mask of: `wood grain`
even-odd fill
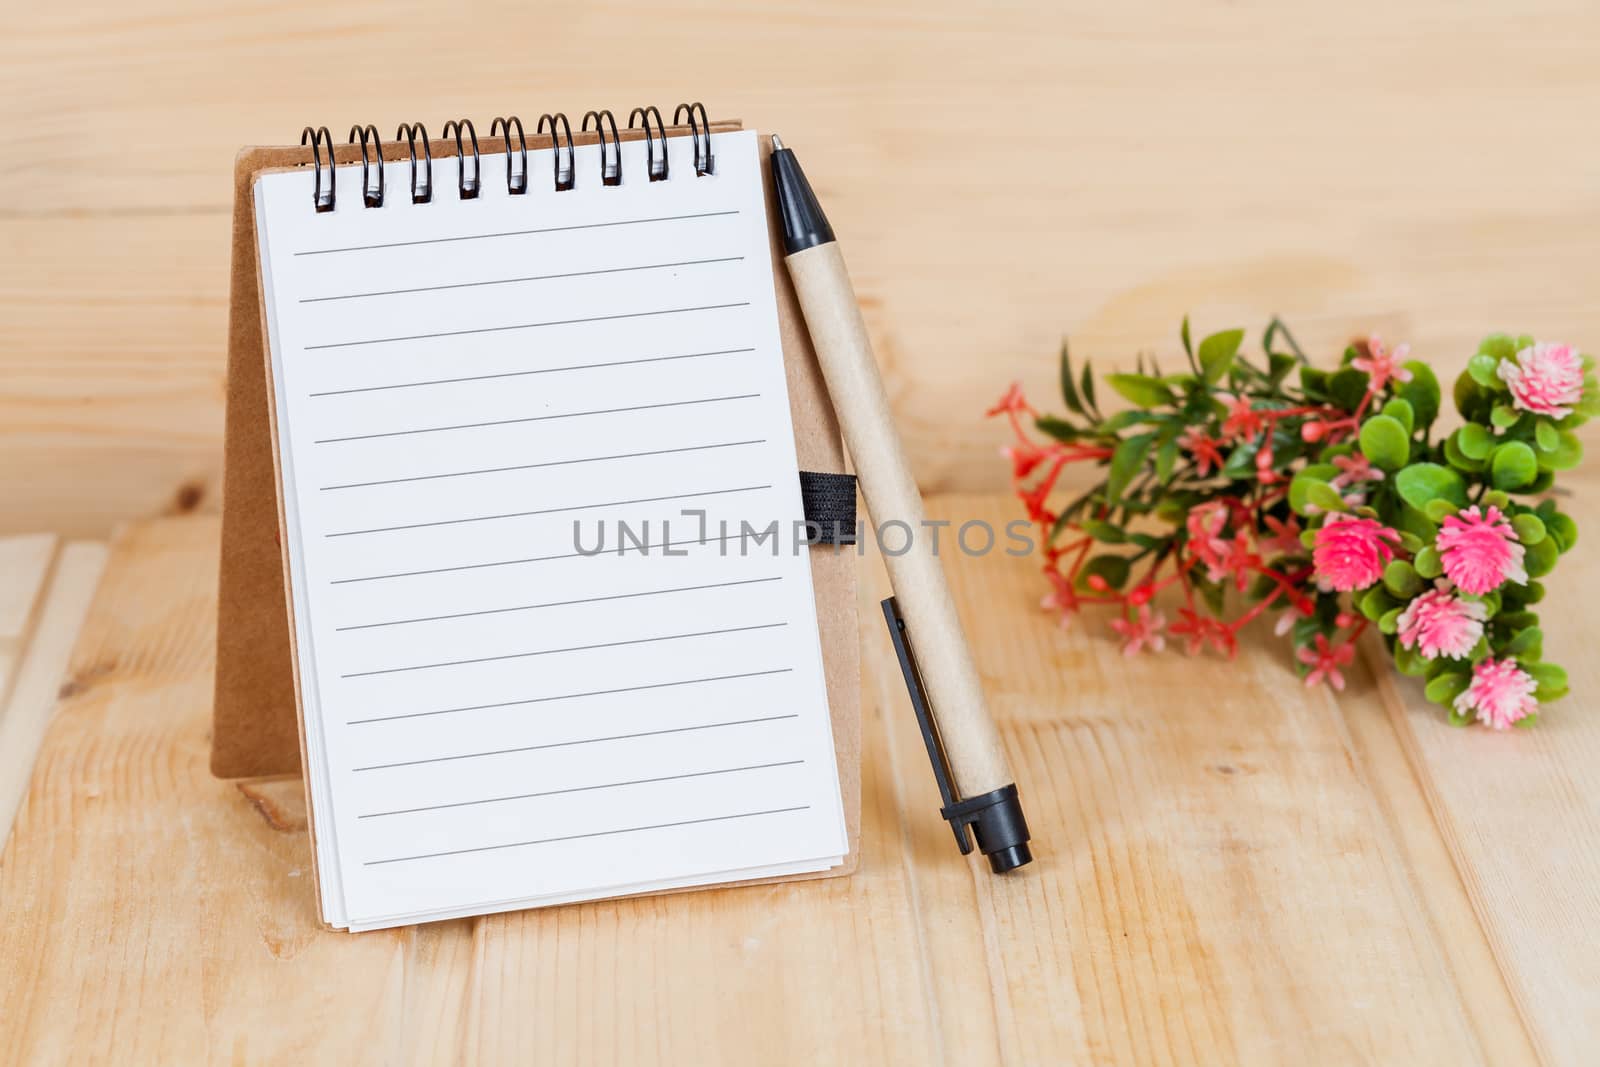
[[[8,834],[56,700],[61,677],[85,617],[106,558],[105,546],[94,543],[69,543],[57,553],[57,539],[49,534],[0,542],[0,672],[0,842]]]
[[[974,866],[958,888],[946,830],[925,817],[938,807],[918,735],[903,715],[890,732],[895,780],[922,832],[909,848],[927,926],[960,928],[981,915],[986,963],[998,1008],[998,1048],[1006,1062],[1189,1063],[1489,1063],[1461,1007],[1459,989],[1418,898],[1415,878],[1370,792],[1331,695],[1301,687],[1268,634],[1244,645],[1236,662],[1170,654],[1129,667],[1100,618],[1090,612],[1064,633],[1038,612],[1038,560],[995,555],[979,560],[945,555],[1036,837],[1036,864],[1019,879],[994,879]],[[1010,501],[958,496],[939,498],[930,511],[955,523],[979,517],[999,527],[1015,513]],[[970,947],[933,943],[930,966],[936,975],[958,971]],[[872,672],[886,690],[895,684],[882,669]]]
[[[1545,1063],[1591,1064],[1600,1041],[1600,917],[1595,908],[1595,887],[1600,885],[1600,789],[1596,789],[1595,768],[1600,762],[1600,721],[1595,715],[1600,673],[1592,645],[1593,592],[1600,587],[1600,562],[1591,546],[1563,556],[1541,611],[1546,619],[1544,657],[1568,669],[1573,695],[1547,707],[1535,729],[1504,732],[1449,727],[1441,710],[1424,699],[1419,686],[1387,669],[1381,645],[1368,645],[1368,658],[1379,667],[1379,692],[1425,787],[1435,817],[1514,1000]],[[1561,506],[1591,530],[1600,519],[1600,479],[1591,472],[1574,472],[1575,495]]]
[[[920,482],[932,488],[1000,487],[1006,474],[993,452],[1004,436],[979,413],[1015,377],[1046,399],[1062,334],[1104,368],[1130,365],[1137,351],[1175,352],[1177,320],[1192,311],[1198,327],[1255,326],[1281,312],[1315,352],[1333,354],[1353,335],[1376,329],[1448,369],[1460,366],[1480,335],[1498,328],[1600,345],[1600,261],[1588,248],[1600,216],[1600,143],[1583,135],[1600,88],[1593,52],[1600,9],[1563,0],[1278,5],[1163,1],[1140,5],[877,1],[750,5],[718,0],[672,9],[639,4],[445,5],[434,1],[254,4],[156,0],[137,6],[74,0],[65,4],[11,4],[0,17],[9,47],[0,72],[0,116],[16,147],[0,163],[0,480],[9,493],[0,528],[104,535],[118,518],[211,504],[218,474],[228,172],[239,144],[292,142],[305,123],[375,122],[386,135],[402,120],[476,117],[703,98],[713,112],[783,133],[802,155],[841,236]],[[490,40],[541,42],[533,62],[526,47],[490,47]]]
[[[300,785],[294,780],[219,783],[206,770],[217,523],[193,517],[137,524],[117,541],[0,870],[0,1003],[0,1062],[275,1062],[308,1057],[403,1063],[998,1063],[1530,1063],[1509,1021],[1498,972],[1470,938],[1418,883],[1442,873],[1424,804],[1382,801],[1331,697],[1296,683],[1276,642],[1248,643],[1235,663],[1167,655],[1132,672],[1098,623],[1062,633],[1038,615],[1035,560],[946,558],[1035,832],[1037,863],[1003,880],[955,854],[869,591],[863,591],[863,643],[872,677],[865,705],[863,869],[853,878],[582,905],[360,935],[329,933],[316,925]],[[937,518],[1010,518],[1010,503],[988,496],[937,499]],[[1383,767],[1405,760],[1393,746],[1379,752]]]

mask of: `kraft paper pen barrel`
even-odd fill
[[[882,553],[894,595],[884,608],[945,802],[942,813],[951,823],[963,852],[970,850],[964,828],[971,825],[980,848],[997,874],[1029,863],[1028,833],[1017,791],[944,575],[925,527],[922,501],[894,426],[888,400],[835,236],[791,150],[774,135],[771,163],[788,268],[873,523],[903,522],[912,533],[905,553]]]

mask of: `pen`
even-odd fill
[[[786,263],[872,520],[880,529],[890,522],[904,523],[911,534],[905,553],[882,553],[894,595],[883,603],[884,611],[945,805],[940,813],[950,822],[963,854],[972,850],[965,831],[970,826],[993,871],[1001,874],[1030,862],[1029,835],[1016,788],[941,566],[927,537],[921,498],[893,423],[887,397],[835,235],[792,151],[772,136],[771,168],[782,225]]]

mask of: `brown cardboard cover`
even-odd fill
[[[262,172],[306,165],[312,160],[309,147],[254,147],[242,149],[235,161],[224,479],[217,649],[211,771],[223,779],[298,773],[302,764],[301,725],[286,592],[286,573],[270,363],[263,321],[253,193],[254,182]],[[850,853],[842,867],[805,878],[849,874],[857,865],[860,829],[860,701],[855,552],[821,545],[811,548],[814,588]],[[778,229],[769,188],[767,198],[779,321],[800,468],[826,472],[845,470],[838,425],[777,244]],[[408,151],[402,142],[383,146],[391,192],[407,188]],[[454,141],[432,141],[436,187],[454,180]],[[486,181],[495,179],[504,139],[485,138],[479,148]],[[360,161],[360,147],[345,144],[334,152],[339,164]],[[713,123],[715,132],[741,129],[739,121]],[[593,133],[573,135],[578,146],[595,144]],[[670,127],[669,136],[688,135],[687,128]],[[642,131],[622,131],[623,140],[643,136]],[[763,141],[760,151],[764,165],[771,148]]]

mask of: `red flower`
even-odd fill
[[[1251,439],[1258,435],[1267,425],[1267,419],[1261,412],[1255,411],[1247,397],[1236,397],[1231,400],[1228,414],[1222,428],[1223,441],[1241,438]]]
[[[1001,414],[1008,414],[1012,415],[1027,414],[1031,416],[1036,414],[1027,401],[1020,382],[1013,382],[1008,390],[996,404],[985,413],[990,417]]]
[[[1224,461],[1219,446],[1221,442],[1212,437],[1199,427],[1191,427],[1178,438],[1179,445],[1189,453],[1197,466],[1197,472],[1200,477],[1206,477],[1214,467],[1220,469]]]
[[[1325,678],[1335,690],[1342,691],[1346,684],[1340,668],[1351,663],[1355,653],[1354,645],[1348,641],[1330,647],[1327,637],[1321,633],[1317,633],[1315,649],[1304,646],[1297,651],[1297,658],[1311,668],[1305,677],[1306,687],[1313,687]]]
[[[1220,653],[1232,658],[1237,653],[1237,641],[1231,629],[1218,620],[1204,616],[1189,608],[1179,608],[1180,621],[1169,627],[1169,633],[1186,637],[1186,653],[1191,656],[1200,653],[1208,642]]]

